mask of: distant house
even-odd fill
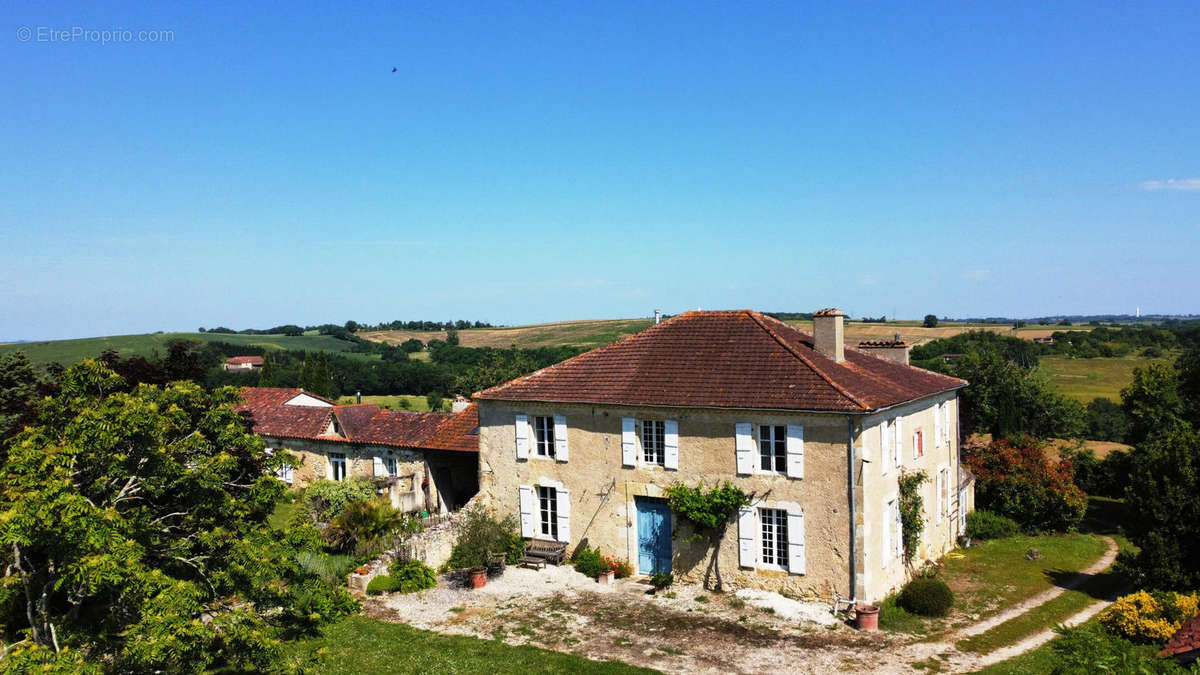
[[[1035,343],[1042,344],[1054,344],[1054,338],[1048,336],[1046,337],[1034,337],[1033,340]]]
[[[607,553],[629,558],[640,574],[669,572],[692,583],[717,570],[726,588],[759,588],[798,595],[880,600],[907,580],[898,478],[920,471],[928,478],[920,487],[924,524],[912,563],[936,559],[955,547],[973,503],[973,478],[959,466],[958,392],[967,382],[901,363],[908,346],[896,343],[861,350],[843,346],[844,313],[831,308],[814,313],[812,335],[753,310],[688,312],[615,342],[475,395],[479,407],[480,499],[504,514],[518,516],[524,536],[599,547]],[[672,512],[664,491],[673,484],[717,486],[727,481],[752,496],[714,553],[706,543],[689,540],[690,526]]]
[[[221,367],[227,371],[242,371],[258,369],[262,368],[264,361],[263,356],[236,356],[227,359]]]
[[[381,492],[398,508],[410,512],[446,512],[463,506],[478,490],[478,439],[476,407],[470,404],[455,413],[427,413],[386,410],[372,404],[338,405],[328,399],[294,388],[245,388],[241,390],[246,403],[238,409],[249,418],[255,433],[265,439],[269,449],[285,449],[297,455],[303,464],[280,474],[280,479],[299,488],[321,478],[339,481],[355,478],[376,480]]]

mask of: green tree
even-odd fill
[[[263,355],[263,364],[259,374],[258,387],[273,387],[277,386],[274,360],[268,352]]]
[[[705,575],[705,586],[719,591],[723,585],[719,565],[719,551],[728,524],[739,512],[741,508],[751,503],[751,496],[728,481],[720,486],[706,489],[702,482],[693,488],[679,482],[665,488],[671,510],[681,519],[691,524],[693,531],[687,541],[703,541],[709,544],[712,551],[708,568]]]
[[[969,352],[952,364],[949,370],[954,375],[971,382],[961,393],[962,407],[961,423],[965,433],[990,432],[995,438],[1014,437],[1026,434],[1041,438],[1058,437],[1074,438],[1083,435],[1086,422],[1086,411],[1082,404],[1059,395],[1052,391],[1047,377],[1037,368],[1026,368],[1005,358],[996,350],[983,349]]]
[[[927,314],[924,318],[923,323],[923,327],[930,328],[935,328],[938,324],[938,319],[936,315],[932,314]]]
[[[456,329],[448,329],[445,343],[452,346],[457,346],[460,344],[460,340],[458,332]]]
[[[1129,433],[1130,425],[1129,420],[1121,406],[1106,398],[1096,397],[1087,406],[1087,427],[1086,438],[1093,440],[1109,441],[1124,443]]]
[[[329,369],[328,358],[324,351],[313,353],[307,353],[300,371],[300,387],[311,393],[325,397],[333,396],[333,383]]]
[[[0,460],[3,459],[4,442],[28,425],[35,421],[37,403],[44,396],[53,392],[54,384],[47,378],[36,372],[23,352],[16,352],[6,355],[0,355]]]
[[[1187,591],[1200,589],[1200,567],[1195,563],[1200,557],[1200,434],[1186,424],[1176,424],[1167,432],[1158,434],[1139,445],[1131,454],[1130,484],[1125,495],[1127,516],[1123,526],[1131,542],[1140,549],[1136,556],[1122,556],[1121,569],[1135,581],[1137,587],[1164,590]]]
[[[0,659],[0,671],[20,672],[34,668],[123,672],[200,672],[210,669],[263,670],[271,667],[286,631],[307,630],[356,608],[344,589],[328,586],[302,570],[296,560],[300,538],[272,530],[266,521],[284,489],[271,472],[294,459],[285,453],[270,456],[229,405],[239,400],[236,390],[228,388],[209,393],[189,381],[162,388],[143,384],[129,391],[117,374],[89,359],[64,372],[61,394],[43,404],[39,425],[18,434],[0,473],[0,620],[10,647]]]
[[[1132,383],[1121,391],[1122,406],[1131,423],[1127,442],[1137,445],[1147,439],[1170,430],[1184,418],[1184,403],[1180,393],[1180,375],[1171,367],[1162,363],[1151,363],[1146,366],[1134,369]]]
[[[1196,427],[1200,428],[1200,345],[1193,345],[1179,357],[1176,363],[1176,368],[1179,378],[1179,392],[1182,399],[1185,417]]]

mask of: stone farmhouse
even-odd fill
[[[299,488],[321,478],[340,481],[350,478],[373,479],[395,507],[408,512],[446,512],[458,509],[476,494],[478,469],[477,413],[475,405],[462,405],[453,413],[425,413],[387,410],[371,404],[339,405],[298,388],[242,388],[245,404],[238,409],[249,418],[254,432],[264,438],[269,449],[284,449],[297,455],[302,465],[279,474],[280,479]]]
[[[504,514],[519,515],[523,536],[599,546],[605,553],[629,557],[640,574],[670,571],[688,582],[718,576],[727,588],[753,587],[813,597],[879,600],[906,581],[900,520],[898,478],[921,470],[929,479],[920,487],[926,524],[913,563],[937,558],[954,547],[973,504],[973,481],[959,463],[957,391],[968,383],[907,365],[907,345],[896,342],[860,350],[843,346],[843,313],[833,308],[815,313],[813,336],[752,310],[688,312],[613,343],[477,394],[480,461],[480,499]],[[713,486],[727,481],[754,495],[717,547],[687,541],[688,525],[675,519],[664,498],[664,489],[674,483]]]
[[[222,365],[222,369],[226,371],[244,371],[261,369],[264,364],[264,358],[261,356],[235,356],[227,359]]]

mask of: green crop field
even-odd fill
[[[365,404],[373,404],[394,410],[407,410],[419,412],[426,412],[430,410],[425,396],[411,395],[365,395],[361,397],[361,402]],[[342,404],[355,404],[355,396],[351,395],[341,396],[337,403]],[[407,407],[400,402],[407,401]]]
[[[346,352],[352,347],[351,343],[324,335],[287,336],[283,335],[255,335],[212,333],[158,333],[19,343],[0,345],[0,355],[21,350],[35,365],[56,362],[67,365],[95,356],[108,349],[116,350],[123,358],[135,355],[148,357],[155,353],[165,354],[167,342],[174,339],[190,339],[223,342],[240,345],[260,346],[268,349]]]
[[[1086,403],[1097,397],[1105,397],[1120,403],[1120,390],[1132,382],[1134,368],[1143,367],[1153,362],[1170,363],[1173,359],[1169,358],[1155,359],[1135,356],[1112,358],[1075,359],[1058,356],[1047,356],[1040,359],[1041,368],[1049,375],[1054,389],[1064,395]]]

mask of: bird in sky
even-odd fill
[[[398,69],[397,67],[393,67],[392,71],[390,72],[394,73],[398,71]]]

